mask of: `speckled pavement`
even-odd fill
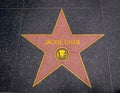
[[[0,0],[0,93],[7,93],[11,92],[16,93],[120,93],[120,0],[55,0],[52,1],[48,0]],[[82,58],[92,85],[92,89],[87,86],[67,70],[63,67],[57,70],[52,74],[35,87],[32,86],[41,61],[44,53],[23,38],[22,39],[21,34],[51,34],[55,25],[57,19],[61,8],[63,9],[65,14],[71,30],[73,34],[105,34],[105,36],[91,46],[81,53]]]

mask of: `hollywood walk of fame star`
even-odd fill
[[[22,34],[22,36],[38,48],[44,52],[44,56],[43,57],[39,68],[34,82],[33,86],[35,86],[38,84],[52,73],[60,67],[62,66],[64,67],[72,73],[79,79],[83,82],[88,86],[91,87],[91,84],[89,79],[84,65],[81,57],[80,53],[94,43],[103,36],[105,35],[103,34],[72,34],[68,24],[66,18],[62,9],[61,10],[55,26],[52,34]]]

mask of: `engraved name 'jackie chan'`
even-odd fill
[[[59,40],[55,39],[47,39],[49,40],[45,40],[44,45],[80,45],[80,40],[67,40],[57,39]]]

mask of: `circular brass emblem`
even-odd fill
[[[59,59],[61,61],[66,60],[68,58],[69,54],[68,50],[65,48],[58,48],[56,51],[55,55],[57,59]]]

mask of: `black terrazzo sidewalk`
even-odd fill
[[[19,93],[120,93],[120,0],[0,0],[0,93],[10,92]],[[105,36],[94,44],[81,53],[83,60],[85,66],[92,85],[92,88],[87,87],[87,86],[67,70],[63,67],[57,70],[52,74],[35,87],[32,87],[39,65],[43,56],[43,52],[21,37],[20,33],[21,34],[27,33],[28,34],[48,34],[52,33],[54,27],[59,14],[61,8],[63,8],[68,22],[70,27],[73,34],[105,34]]]

